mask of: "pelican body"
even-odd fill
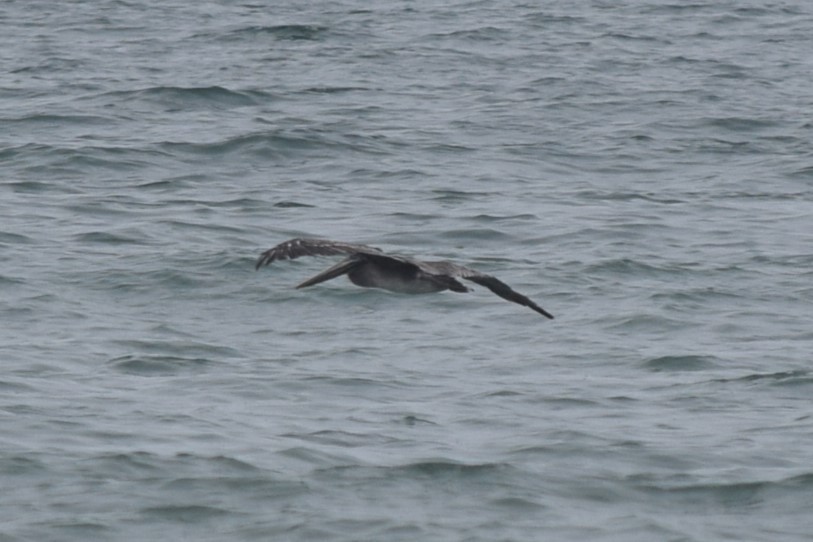
[[[256,270],[277,260],[295,259],[303,256],[330,255],[343,255],[348,256],[335,265],[298,285],[298,289],[314,285],[346,274],[350,281],[358,286],[379,288],[400,293],[418,294],[450,290],[456,292],[467,292],[471,290],[457,279],[465,279],[485,287],[504,299],[530,308],[548,318],[553,319],[552,315],[525,296],[513,290],[506,284],[490,275],[446,261],[422,261],[402,256],[385,254],[378,248],[362,245],[319,239],[297,238],[282,243],[262,253],[256,264]]]

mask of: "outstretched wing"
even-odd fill
[[[309,279],[296,286],[297,289],[308,287],[337,277],[343,275],[347,274],[365,263],[357,254],[342,261],[328,269]]]
[[[497,295],[507,300],[530,308],[548,318],[553,319],[553,315],[548,312],[527,297],[515,291],[505,283],[494,277],[466,267],[457,265],[450,262],[441,261],[439,262],[420,262],[419,266],[424,272],[436,274],[443,274],[452,277],[456,277],[468,280],[487,288]]]
[[[554,316],[539,306],[527,297],[515,291],[506,284],[494,277],[489,275],[479,274],[475,276],[462,277],[486,287],[499,296],[505,299],[521,305],[526,306],[548,318],[553,320]]]
[[[255,269],[259,269],[261,266],[268,265],[277,260],[295,259],[304,256],[352,254],[382,254],[379,249],[365,245],[344,243],[322,239],[297,238],[282,243],[262,253],[255,265]]]

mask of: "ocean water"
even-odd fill
[[[813,180],[813,6],[800,2],[626,0],[571,2],[268,2],[97,1],[0,2],[0,541],[172,540],[467,541],[594,540],[609,541],[810,540],[813,532]],[[292,286],[334,263],[330,258],[305,258],[253,271],[259,252],[298,235],[372,244],[396,253],[461,263],[498,276],[557,316],[551,322],[478,286],[473,293],[409,296],[356,287],[342,278],[300,291]]]

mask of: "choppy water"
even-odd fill
[[[808,540],[813,529],[813,370],[813,120],[813,8],[802,2],[472,2],[339,2],[165,2],[5,2],[0,5],[0,308],[0,540],[468,540]],[[330,260],[282,262],[255,274],[252,264],[261,250],[298,234],[330,237],[428,258],[446,258],[493,273],[556,314],[554,322],[485,292],[410,297],[356,288],[342,279],[299,292],[290,287],[330,265]]]

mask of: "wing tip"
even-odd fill
[[[531,309],[532,309],[537,312],[549,319],[553,320],[554,316],[550,313],[541,307],[535,304],[529,305]]]
[[[255,271],[259,270],[261,267],[266,266],[273,262],[275,258],[275,254],[273,254],[273,249],[268,251],[263,252],[257,260],[255,264]]]

